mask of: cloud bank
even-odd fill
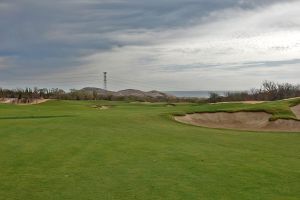
[[[171,1],[115,0],[77,0],[73,1],[63,0],[46,0],[42,1],[32,0],[23,1],[19,0],[11,0],[0,3],[0,39],[0,85],[8,87],[20,87],[37,85],[41,87],[59,87],[68,88],[88,86],[101,86],[101,74],[104,70],[109,72],[109,89],[136,88],[147,90],[151,89],[170,90],[239,90],[257,86],[265,79],[277,81],[287,81],[293,83],[299,83],[300,61],[299,55],[300,49],[300,1],[275,1],[211,0],[189,0],[183,1],[175,0]]]

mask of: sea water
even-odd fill
[[[203,98],[207,98],[209,97],[211,93],[216,93],[222,96],[227,92],[229,91],[166,91],[166,93],[177,97],[192,97]]]

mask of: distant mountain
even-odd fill
[[[92,93],[95,92],[99,95],[105,95],[112,94],[116,93],[112,91],[108,91],[100,88],[92,87],[87,87],[83,88],[79,91],[90,92]]]
[[[103,89],[99,88],[91,87],[84,87],[86,88],[82,88],[80,91],[88,92],[92,93],[95,92],[99,95],[109,95],[119,97],[130,97],[149,98],[170,98],[174,97],[174,96],[158,91],[154,91],[156,90],[146,92],[139,90],[133,89],[129,89],[121,90],[116,92],[112,91],[107,91]]]
[[[147,95],[145,94],[147,93],[139,90],[131,89],[125,89],[127,90],[123,90],[116,92],[117,97],[118,96],[129,96],[142,97],[146,97]]]
[[[166,93],[154,90],[152,91],[146,92],[148,96],[155,98],[162,97],[173,97],[175,96]]]

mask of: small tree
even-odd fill
[[[209,102],[214,103],[215,103],[221,100],[221,96],[218,94],[214,92],[212,92],[210,93]]]

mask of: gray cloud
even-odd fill
[[[184,47],[181,49],[169,47],[173,42],[195,37],[195,32],[202,34],[204,38],[210,36],[206,32],[215,31],[215,28],[206,28],[216,21],[221,20],[225,17],[230,19],[231,14],[226,13],[238,11],[242,13],[252,12],[283,1],[277,0],[253,0],[249,1],[241,0],[156,0],[149,1],[143,0],[46,0],[42,1],[36,0],[4,0],[0,5],[0,60],[0,78],[6,85],[21,86],[22,81],[17,85],[15,81],[10,80],[35,77],[51,75],[55,78],[62,74],[85,73],[105,69],[105,65],[109,66],[114,73],[125,73],[140,69],[142,75],[154,68],[164,70],[166,65],[178,72],[190,70],[200,62],[192,59],[183,64],[169,63],[159,58],[167,59],[166,54],[172,51],[186,51],[180,54],[193,54],[198,51],[197,57],[203,52],[206,57],[205,52],[211,52],[210,56],[229,54],[232,48],[232,55],[236,50],[236,46],[212,51],[211,49],[220,43],[211,42],[207,50],[201,46],[190,50]],[[298,26],[296,19],[289,23],[279,24],[275,21],[275,25],[284,26],[287,30]],[[137,53],[141,57],[129,53],[132,46],[140,47],[145,54]],[[252,35],[247,35],[243,32],[233,34],[235,38],[247,38],[258,35],[252,31]],[[114,65],[114,59],[121,59],[122,55],[127,56],[133,59],[124,58],[122,67]],[[104,58],[98,59],[94,56],[100,54],[120,57],[110,59]],[[168,41],[168,47],[154,46]],[[276,50],[283,50],[283,46],[269,46]],[[215,63],[205,62],[207,67],[213,67]],[[101,65],[99,70],[95,70],[97,63]],[[263,66],[277,63],[270,61]],[[146,67],[131,66],[141,64]],[[150,52],[159,49],[156,54]],[[110,52],[122,52],[115,55]],[[193,28],[201,26],[194,32]],[[248,62],[242,62],[246,67]],[[50,81],[43,81],[50,85]],[[124,74],[129,79],[130,75]],[[188,29],[189,33],[183,33]]]
[[[192,69],[199,69],[203,70],[204,69],[208,69],[210,70],[216,68],[229,70],[227,69],[229,68],[233,70],[237,70],[247,68],[251,68],[272,67],[278,67],[282,66],[300,64],[300,59],[290,59],[292,60],[268,61],[257,61],[253,62],[237,63],[222,63],[218,64],[198,63],[194,63],[190,65],[179,65],[161,66],[162,71],[171,72],[188,71]]]

